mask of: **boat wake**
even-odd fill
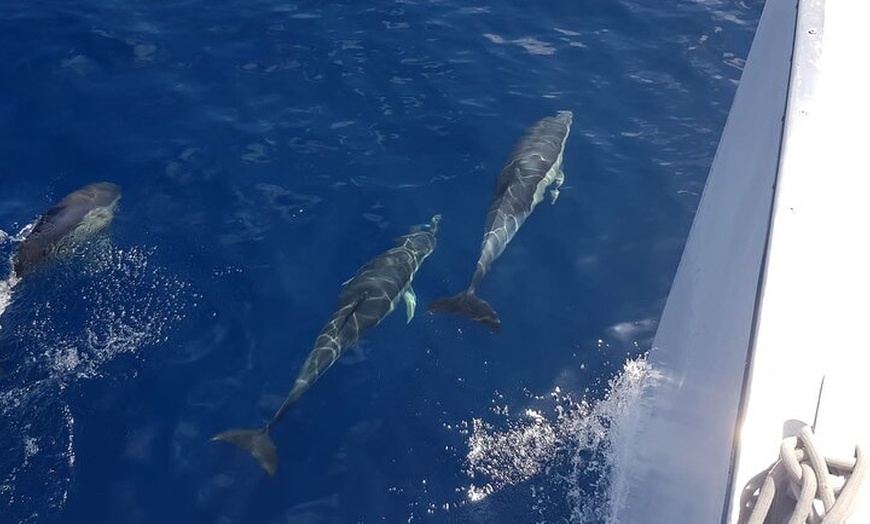
[[[533,397],[535,405],[547,407],[536,409],[527,408],[513,416],[507,406],[498,406],[499,398],[493,398],[494,411],[499,421],[476,418],[453,427],[466,437],[465,474],[470,481],[463,489],[466,500],[443,506],[449,509],[487,505],[497,508],[504,505],[504,501],[492,502],[500,494],[512,500],[522,499],[521,505],[530,522],[552,522],[557,516],[559,521],[581,524],[608,521],[614,500],[619,498],[608,481],[613,470],[618,467],[620,432],[626,425],[624,419],[631,412],[628,408],[637,402],[645,388],[653,384],[658,375],[644,357],[627,360],[619,373],[610,380],[604,398],[592,400],[565,392],[556,386],[548,395]]]
[[[189,286],[152,263],[154,250],[139,248],[125,249],[114,246],[107,234],[87,243],[75,257],[64,257],[39,274],[20,282],[10,279],[0,284],[0,446],[0,503],[5,523],[37,523],[63,507],[70,491],[75,461],[75,421],[69,390],[82,381],[103,377],[117,378],[136,375],[135,366],[125,365],[121,355],[144,360],[148,348],[164,343],[170,329],[184,318],[186,310],[194,305]],[[10,237],[6,234],[0,241],[6,243]]]

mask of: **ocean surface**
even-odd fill
[[[0,279],[6,279],[16,247],[41,214],[66,194],[92,181],[119,183],[123,194],[111,227],[77,251],[20,280],[0,281],[0,523],[248,524],[397,523],[604,523],[616,499],[608,484],[614,426],[645,380],[644,353],[650,346],[762,8],[759,0],[609,0],[469,2],[442,0],[303,2],[167,2],[71,0],[60,2],[2,1],[0,11]],[[247,454],[208,439],[220,430],[264,424],[284,398],[317,335],[334,310],[341,285],[365,262],[437,212],[443,215],[437,248],[416,275],[417,314],[409,324],[401,305],[332,368],[272,432],[280,454],[278,474],[270,479]],[[534,121],[562,110],[573,110],[574,122],[564,153],[565,184],[555,205],[542,201],[477,290],[502,316],[500,335],[456,316],[426,314],[427,303],[465,288],[475,267],[488,206],[499,170],[515,142]]]

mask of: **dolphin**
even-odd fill
[[[48,210],[39,220],[19,246],[14,256],[13,267],[15,275],[21,277],[38,267],[50,256],[77,242],[81,241],[106,227],[112,220],[116,205],[121,196],[120,187],[110,182],[99,182],[87,185],[71,193]]]
[[[497,181],[494,195],[488,210],[479,260],[469,286],[466,290],[456,295],[435,300],[427,309],[431,312],[444,312],[462,315],[482,323],[497,333],[501,328],[500,319],[491,306],[476,295],[477,287],[488,271],[494,260],[499,257],[527,218],[542,199],[547,188],[552,185],[550,202],[555,203],[564,179],[562,166],[564,149],[569,134],[573,116],[572,111],[559,111],[556,116],[546,117],[535,123],[517,143],[503,167]]]
[[[405,300],[408,323],[413,317],[417,299],[411,285],[414,277],[424,261],[435,249],[438,226],[441,216],[436,214],[428,224],[412,227],[410,233],[396,239],[396,246],[380,254],[361,267],[353,277],[345,282],[338,301],[338,307],[317,338],[313,349],[302,366],[288,395],[274,415],[263,427],[255,429],[232,429],[215,435],[211,440],[230,442],[251,454],[270,476],[274,476],[277,469],[277,450],[269,432],[312,386],[339,358],[345,350],[359,340],[364,333],[377,325],[394,310],[399,301]]]

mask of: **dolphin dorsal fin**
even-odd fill
[[[365,291],[359,295],[356,299],[350,306],[344,313],[341,318],[341,323],[337,327],[337,331],[341,331],[362,303],[368,298],[369,292]]]

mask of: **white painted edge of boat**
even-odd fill
[[[742,418],[738,428],[738,453],[735,468],[730,522],[737,522],[740,488],[778,458],[780,441],[803,425],[814,425],[819,449],[826,457],[851,458],[858,443],[870,452],[870,420],[863,402],[870,398],[870,344],[861,331],[870,314],[870,248],[867,231],[870,221],[870,173],[865,160],[870,142],[866,66],[870,45],[866,23],[870,14],[867,3],[844,0],[801,0],[798,12],[792,72],[768,248]],[[870,492],[866,483],[850,522],[870,522]]]
[[[868,344],[861,330],[867,318],[870,289],[870,247],[866,246],[870,221],[870,180],[866,159],[870,113],[865,64],[870,45],[870,2],[847,0],[802,0],[798,19],[798,0],[767,0],[647,362],[652,380],[612,428],[609,523],[727,523],[737,521],[736,502],[747,479],[775,462],[788,421],[814,422],[817,408],[816,430],[824,455],[845,459],[870,433],[870,417],[864,414],[864,399],[870,398],[870,357],[864,357]],[[850,522],[870,522],[865,492]],[[826,387],[818,394],[822,376]]]
[[[707,180],[647,361],[654,381],[646,386],[638,402],[629,405],[612,430],[612,470],[609,482],[610,501],[607,521],[619,523],[723,523],[723,514],[730,503],[733,461],[736,448],[735,433],[753,338],[763,262],[766,254],[793,52],[797,0],[767,0]]]

